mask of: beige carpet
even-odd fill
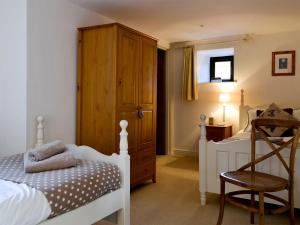
[[[210,195],[207,206],[201,207],[199,198],[198,185],[198,163],[197,158],[189,157],[162,156],[157,158],[157,184],[148,183],[133,190],[131,194],[131,225],[215,225],[217,220],[218,212],[218,199],[216,195]],[[249,214],[245,211],[229,205],[226,205],[223,225],[249,225]],[[266,216],[266,224],[279,225],[285,225],[289,224],[288,215],[281,215],[279,216]],[[297,225],[300,225],[300,214],[297,210]],[[104,225],[102,222],[96,225]]]

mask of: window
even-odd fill
[[[234,56],[223,56],[219,57],[210,57],[210,82],[225,82],[234,81]]]
[[[222,78],[223,79],[225,83],[226,81],[230,81],[230,77],[231,69],[227,66],[226,65],[226,61],[222,61],[220,62],[225,62],[225,64],[221,63],[217,63],[217,73],[218,75],[213,77],[220,77],[220,79],[211,79],[210,62],[211,58],[221,58],[229,56],[234,57],[235,53],[234,52],[234,48],[230,47],[232,48],[212,49],[198,49],[196,52],[196,67],[198,82],[199,84],[203,84],[213,82],[222,82]],[[226,69],[226,67],[229,72],[225,73],[220,76],[220,71],[226,70]],[[232,75],[232,81],[234,81],[234,77]],[[227,61],[227,65],[228,65],[228,59]],[[233,70],[233,65],[232,67],[232,72]]]

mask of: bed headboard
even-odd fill
[[[262,109],[262,110],[267,108],[271,103],[267,104],[265,104],[254,106],[246,105],[245,102],[245,93],[244,89],[241,89],[240,96],[239,116],[239,130],[241,130],[245,128],[248,123],[248,110],[256,108]]]
[[[241,130],[245,128],[248,122],[248,110],[251,109],[255,108],[266,109],[272,102],[267,103],[269,104],[264,104],[256,106],[253,106],[245,105],[245,94],[244,89],[241,89],[240,96],[239,116],[239,130]],[[300,108],[300,106],[298,105],[292,105],[292,106],[288,104],[277,104],[282,108],[292,108],[295,110],[299,110]]]
[[[241,89],[240,98],[239,115],[239,130],[240,130],[246,127],[246,126],[248,122],[248,116],[247,114],[248,110],[252,108],[252,107],[248,106],[250,105],[245,105],[244,96],[244,89]]]

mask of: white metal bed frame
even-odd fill
[[[128,134],[126,130],[128,123],[125,119],[120,122],[121,131],[120,136],[120,154],[115,154],[108,156],[100,153],[94,149],[87,146],[79,146],[73,145],[73,147],[77,147],[79,151],[83,152],[83,156],[85,159],[96,160],[100,160],[116,164],[120,168],[122,179],[121,184],[121,188],[105,195],[90,203],[69,212],[45,221],[41,222],[40,225],[56,225],[60,224],[67,225],[90,225],[116,212],[118,215],[118,225],[130,225],[130,158],[128,154],[128,140],[127,138]],[[44,118],[41,116],[37,116],[37,136],[36,147],[44,143]]]
[[[206,206],[207,192],[219,194],[220,187],[219,178],[219,174],[222,172],[236,170],[250,161],[251,143],[250,139],[236,139],[228,140],[225,142],[219,142],[207,141],[206,134],[206,116],[201,113],[200,120],[200,129],[199,152],[199,188],[201,205]],[[257,165],[257,170],[274,175],[285,177],[287,176],[287,174],[281,163],[274,157],[263,162]],[[295,197],[295,207],[300,209],[300,155],[299,152],[296,156],[295,171],[295,187],[294,191]],[[239,126],[240,130],[246,127],[248,117],[247,113],[252,107],[244,104],[244,91],[241,89],[241,100],[239,109],[240,113],[239,122]],[[269,148],[266,143],[262,141],[257,141],[256,146],[258,156],[269,152]],[[226,191],[233,191],[237,189],[237,187],[227,183],[226,187]],[[287,198],[287,192],[282,191],[276,194],[281,197]],[[283,156],[288,163],[288,149],[287,152],[282,152]],[[275,202],[269,201],[269,202],[273,203]]]

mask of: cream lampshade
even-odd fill
[[[230,101],[230,95],[227,93],[221,93],[219,96],[219,101],[224,104]]]
[[[223,105],[223,123],[225,126],[226,122],[225,124],[225,120],[226,114],[225,116],[226,110],[226,103],[230,101],[230,95],[227,93],[221,93],[219,96],[219,103],[220,101]]]

